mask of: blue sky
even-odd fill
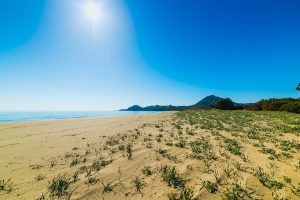
[[[127,107],[133,104],[147,105],[160,104],[188,105],[195,103],[207,95],[213,94],[225,97],[229,97],[238,102],[253,102],[263,98],[278,97],[299,97],[295,88],[300,80],[300,2],[296,0],[227,0],[196,1],[192,0],[137,0],[63,0],[11,0],[0,2],[0,110],[109,110]],[[91,20],[84,9],[87,2],[92,2],[99,7],[100,14],[96,21]]]

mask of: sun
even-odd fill
[[[99,20],[101,16],[101,12],[100,5],[95,1],[94,0],[86,2],[83,6],[83,10],[85,18],[89,20],[93,23],[94,26],[96,22],[99,21]]]

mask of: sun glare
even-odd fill
[[[95,1],[88,1],[87,3],[83,5],[83,9],[85,16],[87,19],[92,21],[92,23],[96,23],[99,19],[101,15],[101,10],[99,4]]]

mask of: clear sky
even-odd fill
[[[10,0],[0,2],[0,110],[111,110],[127,107],[134,104],[145,105],[161,104],[186,105],[194,104],[205,96],[212,94],[224,97],[229,97],[238,102],[253,102],[263,98],[278,97],[298,97],[299,95],[295,89],[300,79],[300,0],[294,0],[174,0],[31,0]]]

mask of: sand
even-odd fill
[[[269,160],[270,154],[262,153],[261,149],[267,147],[274,148],[278,153],[280,148],[275,147],[268,141],[259,147],[257,140],[249,139],[245,135],[239,136],[232,134],[237,131],[230,131],[226,125],[218,131],[197,125],[191,125],[179,119],[176,112],[163,112],[154,114],[74,119],[8,123],[0,123],[0,180],[11,180],[6,190],[11,187],[11,191],[0,191],[0,200],[32,200],[40,198],[43,193],[48,200],[50,194],[48,188],[54,178],[64,175],[71,184],[68,191],[71,195],[70,199],[130,199],[134,200],[143,199],[167,199],[171,193],[179,194],[181,189],[168,186],[162,177],[161,169],[163,165],[175,166],[186,187],[192,190],[194,198],[205,199],[223,199],[226,192],[231,191],[235,183],[240,183],[247,192],[255,191],[251,196],[255,199],[273,199],[276,195],[289,199],[300,199],[290,191],[292,186],[283,181],[283,175],[292,178],[292,183],[295,187],[300,176],[296,168],[300,153],[292,149],[288,151],[295,157],[287,159]],[[204,136],[212,146],[211,150],[217,158],[210,159],[204,158],[196,159],[191,157],[191,148],[189,143],[198,140],[205,141]],[[261,166],[270,176],[272,180],[278,180],[284,184],[283,189],[271,189],[262,185],[254,173]],[[242,155],[235,155],[223,146],[226,138],[237,140],[241,146]],[[220,173],[222,180],[215,193],[203,187],[203,183],[207,181],[216,182],[215,173]],[[286,133],[282,138],[300,142],[299,135]],[[211,117],[209,111],[204,111],[200,114],[209,119],[214,116],[222,115],[225,113],[214,113]],[[137,191],[134,182],[137,176],[142,182],[141,190]],[[106,163],[96,170],[94,166],[97,160]],[[129,143],[133,149],[131,158],[126,148]],[[253,118],[259,121],[265,117],[253,113]],[[226,169],[230,170],[232,174],[225,179]],[[144,173],[146,166],[150,169],[152,175]],[[181,140],[186,143],[183,148],[178,145]],[[238,162],[242,164],[240,169],[234,164]],[[250,113],[242,113],[238,116],[248,116]],[[233,118],[235,114],[227,113],[225,114]],[[74,180],[73,175],[78,172],[78,177]],[[105,191],[103,187],[109,185],[109,189]],[[202,153],[206,158],[212,152],[204,154]],[[238,199],[251,199],[244,196]],[[165,149],[167,153],[159,152]],[[209,165],[209,169],[204,168]]]
[[[156,114],[107,117],[72,119],[48,121],[21,122],[11,123],[0,123],[0,179],[11,179],[12,183],[12,192],[8,193],[4,192],[0,192],[0,199],[15,199],[30,200],[38,198],[43,192],[46,193],[49,180],[59,174],[69,173],[75,170],[69,166],[69,162],[66,158],[66,163],[60,162],[61,156],[63,157],[67,152],[74,153],[84,152],[86,146],[102,140],[106,137],[121,133],[125,133],[146,123],[155,123],[169,117],[171,113],[164,112]],[[126,173],[127,178],[133,176],[135,169],[141,166],[144,161],[143,149],[137,149],[134,154],[140,154],[141,156],[136,155],[133,162],[130,162],[126,159],[119,159],[117,155],[115,163],[109,170],[106,169],[101,172],[101,180],[104,176],[108,181],[114,180],[120,165],[124,166],[124,171],[129,167],[132,173]],[[98,186],[80,188],[76,190],[73,198],[90,199],[97,199],[100,192],[101,183],[99,182]],[[41,173],[46,178],[36,182],[35,177]],[[50,164],[52,160],[58,160],[56,165],[50,169]],[[98,191],[96,194],[92,194],[96,187]],[[40,169],[31,169],[38,165]],[[78,147],[78,150],[71,150]]]

